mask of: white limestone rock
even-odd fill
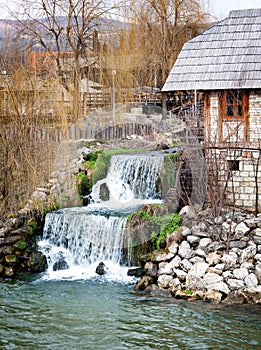
[[[157,282],[159,287],[164,289],[168,288],[170,281],[174,279],[173,278],[171,275],[169,275],[164,274],[159,276]]]
[[[192,257],[192,250],[189,243],[187,241],[183,241],[180,245],[179,248],[178,253],[180,256],[180,257],[188,259]]]
[[[228,287],[232,290],[237,290],[244,289],[245,286],[244,281],[236,279],[230,278],[228,280],[227,278],[227,283]]]
[[[233,270],[233,275],[234,275],[236,279],[244,280],[249,274],[248,270],[245,268],[238,268]]]
[[[254,287],[258,285],[258,280],[257,276],[253,273],[249,274],[248,276],[246,276],[245,280],[244,280],[247,287],[249,288]]]

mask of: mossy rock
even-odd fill
[[[27,244],[24,240],[19,240],[21,241],[16,242],[14,245],[15,248],[21,251],[22,251],[26,248]]]
[[[17,259],[16,255],[6,255],[5,258],[6,263],[9,264],[15,264],[17,263]]]

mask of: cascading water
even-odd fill
[[[117,155],[113,156],[106,178],[96,183],[91,193],[92,203],[86,207],[63,209],[47,214],[44,229],[43,240],[38,244],[48,259],[48,278],[86,278],[95,276],[95,269],[100,262],[104,263],[107,269],[106,276],[121,280],[127,278],[127,267],[121,268],[124,243],[124,231],[127,218],[125,214],[135,210],[144,203],[160,202],[161,194],[161,175],[163,163],[163,155],[159,153],[147,153],[149,154]]]
[[[161,176],[163,160],[163,157],[161,153],[152,152],[147,154],[118,155],[112,156],[111,163],[106,178],[99,181],[93,186],[91,198],[93,204],[102,202],[103,206],[108,209],[124,211],[129,209],[132,210],[136,206],[141,205],[147,202],[151,203],[152,201],[161,199]]]

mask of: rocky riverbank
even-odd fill
[[[42,214],[34,212],[33,214],[28,212],[27,214],[17,214],[16,216],[9,219],[3,224],[0,223],[0,278],[12,278],[21,273],[37,273],[45,271],[47,267],[47,262],[46,258],[42,253],[38,251],[36,241],[37,236],[41,234],[43,222]]]
[[[186,206],[180,212],[184,224],[174,232],[166,236],[166,241],[161,244],[161,249],[140,258],[141,265],[147,273],[139,279],[135,286],[135,291],[149,293],[155,295],[162,294],[184,299],[193,300],[197,299],[219,303],[248,303],[261,304],[261,213],[255,217],[252,213],[223,211],[221,215],[212,219],[209,210],[202,211],[197,216],[193,208]]]

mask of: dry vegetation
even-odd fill
[[[120,1],[112,2],[96,0],[44,0],[32,1],[18,0],[15,14],[11,13],[13,21],[10,33],[5,33],[2,43],[0,109],[0,215],[2,219],[9,213],[15,212],[22,207],[36,186],[44,185],[50,173],[57,141],[53,131],[58,128],[62,135],[70,123],[76,121],[82,113],[82,104],[80,88],[80,80],[85,77],[110,88],[115,77],[116,100],[122,102],[123,95],[127,100],[132,87],[147,86],[155,86],[161,88],[183,44],[206,27],[208,18],[201,9],[198,1],[171,0],[157,1]],[[35,51],[42,52],[41,62],[32,63],[30,54]],[[112,77],[112,70],[116,70],[116,76]],[[15,49],[13,44],[15,38]]]

